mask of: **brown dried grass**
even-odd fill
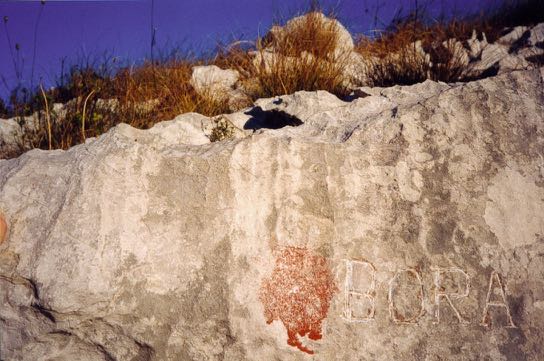
[[[474,23],[453,21],[449,23],[439,23],[429,26],[416,21],[406,21],[383,33],[376,39],[361,37],[356,43],[356,51],[363,55],[368,61],[369,86],[378,86],[407,85],[418,83],[430,78],[436,81],[453,82],[462,80],[470,68],[464,59],[465,53],[457,46],[448,40],[454,38],[461,42],[469,38],[474,29],[481,33],[482,25]],[[419,51],[422,49],[429,56],[425,56]]]
[[[249,97],[254,100],[260,98],[292,93],[303,90],[309,91],[326,90],[339,96],[343,96],[349,93],[346,83],[344,71],[349,56],[338,51],[338,29],[332,21],[324,21],[322,15],[317,12],[310,12],[303,17],[283,28],[280,32],[272,30],[265,36],[257,40],[256,51],[251,54],[237,51],[227,54],[221,58],[221,65],[236,69],[240,72],[243,86]]]

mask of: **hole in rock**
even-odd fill
[[[296,117],[283,111],[276,109],[265,111],[260,107],[255,107],[244,114],[252,116],[244,125],[244,129],[258,130],[259,129],[279,129],[288,126],[298,126],[303,124],[303,121]]]

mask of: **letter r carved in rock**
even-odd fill
[[[440,303],[442,299],[445,299],[452,309],[460,324],[467,324],[470,322],[463,318],[463,317],[454,305],[452,299],[458,299],[468,297],[470,290],[470,278],[466,272],[459,268],[447,268],[433,267],[431,268],[434,272],[435,316],[436,320],[433,322],[436,324],[440,323]],[[458,290],[455,292],[447,292],[443,283],[443,275],[448,274],[454,276],[456,273],[466,280],[463,288],[457,282]],[[464,291],[460,291],[461,287]]]

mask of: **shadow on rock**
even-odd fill
[[[258,130],[259,129],[279,129],[288,126],[301,126],[304,122],[298,118],[283,111],[276,109],[265,111],[260,107],[255,107],[244,114],[252,116],[244,125],[244,129]]]

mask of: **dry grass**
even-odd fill
[[[467,39],[476,27],[465,22],[454,22],[429,26],[413,21],[407,21],[399,24],[376,39],[359,38],[355,49],[369,61],[369,85],[376,86],[407,85],[418,83],[430,78],[436,81],[453,82],[462,80],[470,68],[461,42]],[[456,38],[458,43],[447,40]]]
[[[339,39],[338,29],[332,20],[325,20],[320,12],[310,12],[303,17],[285,27],[283,31],[279,31],[279,26],[274,26],[267,35],[257,40],[256,51],[249,53],[234,49],[218,58],[217,66],[237,69],[242,76],[241,81],[248,96],[254,100],[260,98],[292,93],[301,90],[313,91],[318,90],[326,90],[339,96],[343,96],[349,93],[345,80],[344,69],[348,60],[348,53],[340,51],[338,47]]]
[[[99,136],[121,122],[140,128],[149,128],[159,121],[171,119],[180,114],[188,112],[196,112],[210,116],[229,112],[227,101],[220,101],[215,97],[197,93],[190,84],[193,62],[185,60],[167,62],[160,64],[147,63],[135,68],[125,68],[112,77],[102,77],[90,69],[73,71],[66,86],[42,93],[31,103],[17,104],[15,116],[22,119],[29,108],[38,112],[39,126],[37,130],[26,135],[14,154],[19,154],[31,148],[54,149],[66,149],[83,142],[86,138]],[[66,104],[64,110],[60,115],[49,109],[54,102]]]
[[[120,110],[127,122],[133,126],[141,128],[146,128],[161,120],[170,119],[182,113],[189,112],[197,112],[208,116],[212,116],[228,112],[228,104],[224,101],[220,101],[215,97],[205,95],[197,93],[190,83],[192,67],[200,63],[188,60],[178,60],[155,65],[149,63],[132,70],[126,68],[113,78],[113,97],[119,101]]]
[[[486,16],[477,16],[461,20],[443,21],[429,23],[420,21],[426,15],[420,13],[418,18],[413,14],[403,19],[397,19],[388,31],[381,34],[377,39],[359,38],[355,49],[369,60],[369,85],[376,86],[407,85],[417,83],[428,79],[447,82],[465,81],[475,79],[471,72],[471,67],[462,48],[463,42],[470,38],[474,30],[480,36],[485,33],[487,41],[492,43],[504,34],[505,28],[522,25],[534,25],[544,21],[544,0],[505,0],[495,8]],[[428,54],[427,58],[421,55],[421,49]],[[450,39],[458,39],[458,43],[447,41]],[[420,41],[420,46],[416,46],[415,41]],[[537,65],[540,59],[534,59]]]
[[[244,80],[246,87],[251,98],[255,99],[285,94],[290,94],[302,90],[310,91],[321,90],[326,90],[334,94],[341,96],[348,94],[350,90],[345,86],[343,70],[343,66],[337,63],[313,56],[309,53],[302,54],[298,57],[276,56],[261,50],[258,52],[258,60],[252,70],[252,75]]]
[[[335,60],[333,55],[337,47],[339,39],[338,29],[333,20],[335,15],[331,14],[327,15],[330,20],[326,20],[321,12],[314,11],[308,13],[303,17],[290,22],[286,26],[284,31],[279,31],[278,23],[263,39],[259,41],[261,48],[268,47],[274,48],[278,54],[290,57],[297,57],[304,53],[308,53],[317,58],[324,59]]]

